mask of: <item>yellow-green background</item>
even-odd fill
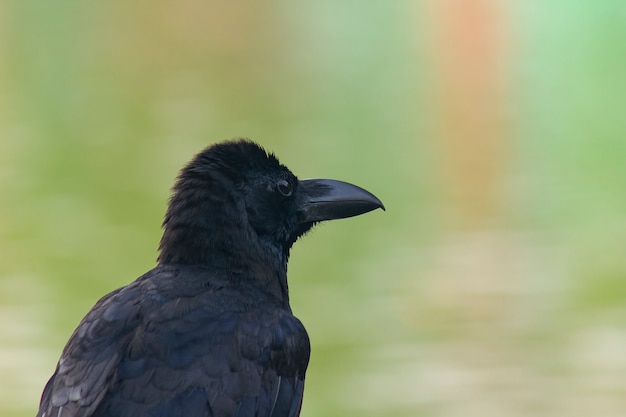
[[[101,295],[134,279],[154,265],[162,215],[176,171],[197,151],[216,140],[248,136],[272,150],[299,176],[345,179],[370,189],[383,200],[389,210],[321,226],[294,247],[289,271],[293,310],[309,330],[313,349],[302,416],[624,416],[626,401],[626,3],[619,0],[494,1],[503,36],[503,151],[487,157],[500,162],[493,178],[494,218],[473,227],[459,227],[440,162],[456,150],[442,147],[436,112],[437,44],[433,40],[432,1],[158,1],[0,0],[0,416],[34,416],[42,389],[75,325]]]

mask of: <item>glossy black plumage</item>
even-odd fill
[[[331,180],[299,180],[272,155],[250,141],[241,140],[212,146],[200,153],[180,173],[165,218],[158,265],[132,283],[103,297],[82,320],[65,347],[60,360],[42,395],[38,417],[137,417],[141,416],[186,417],[293,417],[299,416],[310,349],[307,333],[298,319],[293,316],[289,304],[286,267],[291,245],[317,222],[361,214],[383,206],[377,198],[356,186]]]

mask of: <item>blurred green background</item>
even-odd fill
[[[302,416],[624,416],[626,400],[626,3],[618,0],[556,1],[302,1],[62,1],[0,1],[0,415],[10,417],[35,415],[41,391],[67,339],[84,313],[104,294],[133,280],[154,265],[162,215],[176,171],[196,152],[215,141],[244,135],[260,142],[300,176],[344,179],[367,188],[382,198],[388,210],[320,227],[295,245],[289,270],[293,310],[309,330],[313,349]]]

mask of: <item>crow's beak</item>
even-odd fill
[[[298,190],[299,196],[299,210],[302,216],[301,223],[314,222],[345,218],[360,215],[379,208],[385,209],[384,205],[378,198],[368,191],[355,185],[340,181],[325,179],[309,179],[300,181]]]

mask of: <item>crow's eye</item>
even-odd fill
[[[286,197],[291,196],[292,192],[292,185],[289,181],[285,180],[279,180],[277,183],[277,188],[280,193],[284,196]]]

